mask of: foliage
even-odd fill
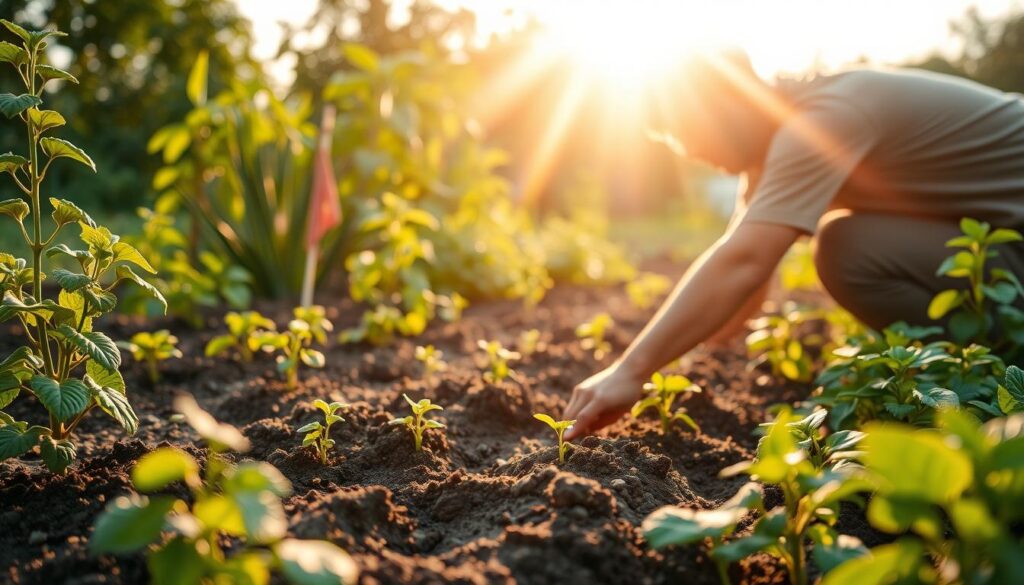
[[[443,429],[446,425],[426,417],[429,412],[436,410],[444,410],[441,406],[432,403],[429,399],[425,398],[415,402],[403,393],[403,397],[412,410],[412,414],[407,416],[393,419],[388,423],[392,425],[403,425],[410,429],[414,436],[415,450],[420,451],[422,447],[423,434],[426,430],[433,429]]]
[[[251,337],[251,344],[268,353],[281,352],[276,358],[278,371],[286,376],[288,389],[296,389],[298,384],[298,371],[300,363],[312,368],[323,368],[325,364],[325,356],[319,351],[311,348],[312,343],[326,338],[326,332],[332,328],[331,322],[324,317],[324,307],[297,308],[293,311],[295,318],[289,322],[287,330],[282,332],[274,331],[259,331]]]
[[[835,431],[825,435],[822,427],[829,412],[823,408],[813,411],[802,419],[786,423],[786,427],[799,447],[804,450],[810,463],[818,470],[831,469],[839,469],[852,463],[860,454],[855,450],[865,435],[862,431],[846,430]],[[759,425],[763,429],[771,429],[778,423],[770,422]]]
[[[992,584],[1017,582],[1024,571],[1024,541],[1017,527],[1024,518],[1024,418],[1020,415],[995,419],[983,425],[962,412],[943,410],[938,417],[938,429],[919,430],[899,424],[874,423],[865,427],[864,477],[875,492],[867,509],[868,522],[878,530],[900,536],[894,543],[874,548],[869,555],[841,565],[825,578],[824,585],[901,582],[948,584]]]
[[[747,349],[754,360],[752,366],[767,362],[771,367],[773,375],[800,382],[809,382],[812,377],[812,360],[805,347],[806,341],[801,339],[800,326],[808,321],[819,317],[820,312],[802,308],[791,302],[786,302],[778,314],[765,315],[750,322],[752,331],[746,338]]]
[[[424,379],[430,381],[436,373],[447,371],[447,364],[443,359],[443,352],[429,343],[427,346],[417,346],[415,349],[415,359],[423,364],[424,372]]]
[[[328,403],[320,399],[315,399],[312,404],[324,414],[324,422],[316,421],[311,422],[299,428],[296,432],[305,435],[302,442],[303,446],[313,446],[318,455],[322,466],[327,464],[328,451],[334,447],[335,442],[330,436],[331,425],[345,420],[335,413],[343,408],[348,408],[348,404],[337,402]]]
[[[589,321],[579,325],[575,331],[576,336],[581,340],[581,346],[586,350],[591,350],[595,359],[600,360],[604,358],[612,349],[612,345],[605,339],[608,329],[614,326],[614,322],[608,313],[599,313]]]
[[[522,331],[518,337],[516,346],[519,354],[523,356],[528,356],[544,349],[545,345],[541,340],[541,333],[537,328]]]
[[[800,447],[792,432],[793,416],[785,410],[779,416],[759,445],[756,460],[733,467],[723,473],[747,473],[756,481],[779,486],[784,496],[784,504],[767,511],[760,485],[752,482],[742,487],[733,498],[715,510],[689,510],[668,506],[655,511],[644,520],[643,531],[650,545],[659,549],[669,545],[706,542],[723,583],[728,583],[727,566],[757,552],[765,552],[779,558],[786,565],[792,585],[807,585],[808,574],[805,544],[814,543],[813,559],[822,571],[826,572],[843,561],[863,554],[864,548],[858,539],[838,534],[835,528],[841,502],[866,489],[866,484],[848,475],[855,466],[817,468],[811,461],[806,450]],[[756,513],[757,518],[749,534],[726,541],[749,511]]]
[[[675,420],[681,421],[688,425],[695,431],[699,431],[699,426],[687,413],[685,408],[681,407],[673,411],[673,402],[682,393],[701,393],[701,388],[695,385],[687,378],[681,375],[673,375],[665,376],[658,371],[652,375],[650,382],[644,384],[643,389],[646,395],[632,407],[631,413],[633,417],[639,417],[645,410],[654,409],[659,416],[662,432],[667,433]]]
[[[158,363],[173,358],[182,358],[182,353],[177,347],[178,339],[167,330],[159,330],[154,332],[140,332],[132,336],[130,342],[118,342],[117,345],[130,353],[136,361],[145,362],[150,380],[154,384],[159,381]]]
[[[646,272],[641,274],[636,278],[626,283],[626,292],[632,304],[639,309],[648,309],[655,303],[657,299],[671,288],[672,284],[668,278],[660,274],[654,273]]]
[[[358,569],[346,552],[325,541],[306,541],[287,538],[287,523],[281,498],[290,495],[291,484],[276,468],[265,462],[230,463],[222,454],[228,451],[244,452],[250,447],[247,439],[234,427],[216,421],[187,395],[177,398],[174,405],[209,447],[203,476],[198,463],[191,455],[172,447],[159,448],[142,457],[132,471],[132,483],[138,492],[158,494],[121,496],[110,503],[98,519],[89,546],[94,553],[125,553],[147,548],[150,575],[155,584],[215,582],[268,583],[272,571],[278,571],[289,582],[301,585],[312,583],[356,583]],[[191,497],[187,501],[165,493],[168,488],[180,481],[188,488]],[[230,557],[224,547],[226,538],[232,538]],[[171,533],[169,541],[161,538],[165,529]]]
[[[564,433],[570,427],[575,424],[576,420],[565,420],[557,421],[547,414],[537,413],[534,418],[545,423],[556,433],[558,442],[558,451],[559,463],[565,463],[565,455],[568,450],[570,443],[564,440]]]
[[[484,372],[484,379],[489,382],[496,384],[501,382],[506,378],[515,376],[516,372],[509,367],[509,362],[521,359],[521,355],[517,352],[504,348],[502,344],[496,340],[492,341],[478,340],[478,347],[485,352],[488,371]]]
[[[205,355],[211,357],[222,355],[232,350],[236,351],[243,362],[252,362],[253,352],[260,348],[259,338],[258,334],[276,330],[276,324],[270,319],[255,311],[247,311],[242,313],[228,312],[225,316],[224,321],[228,328],[227,334],[214,337],[206,344]]]
[[[64,158],[95,171],[93,160],[81,149],[68,141],[45,135],[67,122],[57,111],[41,109],[43,88],[51,79],[75,80],[69,74],[44,63],[43,52],[49,41],[64,34],[54,30],[30,31],[3,19],[2,25],[20,40],[20,46],[3,41],[0,61],[12,64],[24,86],[24,94],[0,93],[0,113],[23,122],[27,138],[27,156],[11,153],[0,155],[0,171],[8,174],[13,183],[29,200],[18,198],[0,202],[0,213],[15,221],[32,255],[31,262],[0,251],[0,322],[16,319],[24,331],[28,342],[0,361],[0,409],[8,406],[24,390],[31,392],[49,413],[48,426],[28,425],[0,412],[0,459],[17,457],[39,446],[41,457],[51,471],[61,472],[76,459],[76,450],[71,434],[84,417],[97,406],[111,416],[129,433],[135,433],[139,422],[127,399],[124,382],[118,370],[122,356],[109,336],[93,329],[93,319],[112,310],[118,300],[112,291],[123,281],[134,283],[163,304],[162,295],[131,267],[153,273],[150,263],[133,247],[92,220],[87,213],[68,200],[49,198],[54,228],[47,236],[43,232],[43,183],[54,162]],[[66,244],[52,245],[64,226],[78,224],[84,249],[71,249]],[[71,257],[81,272],[59,268],[44,272],[44,251],[47,259],[57,256]],[[61,289],[55,300],[43,297],[43,279],[48,277]]]

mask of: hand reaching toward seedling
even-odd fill
[[[600,429],[616,420],[630,409],[641,398],[644,379],[633,374],[621,366],[616,364],[592,376],[577,386],[563,415],[564,419],[575,419],[576,423],[567,431],[566,440],[574,439]]]

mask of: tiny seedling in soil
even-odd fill
[[[403,393],[403,397],[409,405],[412,411],[411,415],[391,420],[388,424],[395,425],[403,425],[410,429],[414,435],[415,447],[416,451],[421,451],[422,445],[423,433],[429,429],[442,429],[446,426],[439,422],[425,418],[428,412],[436,410],[444,410],[440,405],[434,404],[427,398],[422,399],[416,402]]]
[[[488,371],[484,373],[484,379],[491,383],[499,383],[508,377],[515,375],[515,372],[508,365],[509,361],[517,360],[521,358],[521,354],[504,348],[500,342],[496,341],[492,341],[478,340],[478,347],[486,353]]]
[[[659,415],[662,433],[667,433],[674,421],[679,420],[690,426],[694,431],[699,431],[699,426],[687,413],[686,408],[680,407],[673,412],[672,406],[676,398],[683,393],[701,393],[701,388],[695,385],[687,378],[681,375],[673,375],[665,376],[657,371],[652,377],[650,382],[644,384],[643,389],[646,395],[632,407],[631,414],[637,418],[645,411],[654,408]]]
[[[329,437],[332,424],[345,421],[341,416],[335,413],[341,409],[350,405],[340,402],[328,403],[320,399],[316,399],[312,404],[324,414],[324,422],[316,421],[311,422],[299,428],[296,432],[305,435],[302,442],[303,446],[313,446],[319,457],[321,464],[326,465],[327,461],[328,451],[334,447],[335,441]]]
[[[308,307],[297,307],[293,309],[293,315],[295,319],[302,321],[308,324],[310,332],[317,343],[321,345],[326,345],[328,334],[334,330],[333,323],[326,318],[326,311],[324,307],[319,305],[313,305]]]
[[[291,320],[286,332],[264,332],[256,334],[254,338],[257,345],[264,351],[270,353],[277,351],[282,352],[277,357],[277,370],[286,376],[287,384],[289,389],[295,389],[298,384],[298,374],[299,364],[302,363],[312,368],[323,368],[325,364],[325,356],[320,352],[309,347],[316,336],[310,323],[300,318]]]
[[[447,365],[443,360],[443,352],[431,345],[425,346],[417,346],[415,349],[415,359],[423,364],[423,378],[428,382],[433,379],[435,373],[447,371]]]
[[[167,330],[160,330],[155,332],[141,332],[133,335],[129,342],[118,342],[117,345],[130,353],[136,361],[145,362],[150,381],[155,384],[159,381],[160,376],[158,368],[159,362],[175,358],[182,358],[182,353],[177,347],[178,339]]]
[[[662,275],[655,273],[643,273],[637,278],[626,284],[626,292],[632,304],[639,309],[649,309],[661,295],[668,291],[672,284],[668,278]]]
[[[581,346],[586,350],[592,351],[595,359],[600,360],[612,350],[611,344],[605,339],[608,329],[614,325],[612,318],[606,313],[600,313],[591,320],[578,326],[575,331],[577,337],[581,339]]]
[[[534,414],[534,418],[543,422],[556,432],[558,443],[558,449],[559,463],[564,463],[565,459],[565,454],[568,449],[570,444],[564,440],[564,434],[566,430],[574,424],[577,420],[567,420],[557,421],[547,414],[539,414]]]
[[[518,337],[517,348],[521,355],[528,356],[544,349],[541,343],[541,332],[537,329],[531,329],[522,332]]]
[[[228,334],[217,336],[210,340],[205,349],[205,356],[210,357],[218,356],[233,350],[237,352],[243,363],[252,361],[254,351],[260,349],[256,338],[257,334],[276,330],[276,324],[270,319],[255,311],[246,311],[241,313],[235,312],[230,312],[225,316],[224,321],[228,328]]]

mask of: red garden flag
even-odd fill
[[[312,189],[309,210],[306,245],[307,250],[317,247],[320,241],[327,232],[341,222],[341,211],[337,189],[337,185],[331,161],[331,146],[336,112],[333,105],[325,105],[323,113],[319,141],[314,163]]]

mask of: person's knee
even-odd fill
[[[839,215],[831,217],[827,216],[821,224],[815,237],[815,252],[814,261],[819,279],[827,290],[834,296],[849,287],[857,270],[856,263],[858,259],[858,244],[863,235],[858,225],[856,218],[850,215]]]

